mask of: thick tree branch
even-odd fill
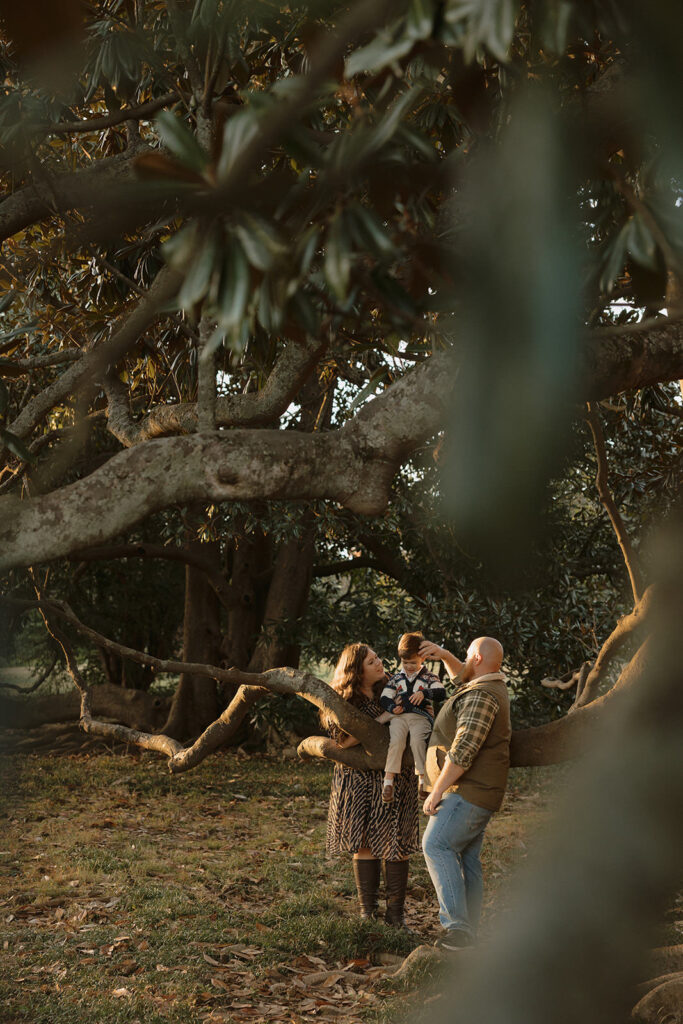
[[[569,715],[541,726],[514,731],[511,743],[511,766],[545,765],[571,760],[588,747],[597,727],[604,717],[605,710],[640,681],[653,659],[652,643],[651,639],[645,641],[628,664],[624,668],[615,684],[607,693]]]
[[[159,509],[196,500],[331,498],[358,512],[375,515],[385,507],[394,471],[417,446],[441,428],[457,372],[450,352],[441,352],[418,366],[361,409],[355,418],[338,430],[305,436],[292,431],[234,431],[226,436],[157,439],[113,457],[98,473],[50,495],[21,503],[11,496],[0,500],[0,569],[58,557],[106,541]],[[586,345],[591,392],[606,396],[617,390],[650,382],[654,373],[649,361],[636,360],[635,368],[622,360],[636,341],[639,353],[649,352],[658,368],[658,380],[683,377],[683,324],[676,322],[658,328],[648,327],[643,338],[639,334],[599,336]],[[663,351],[661,362],[652,354]],[[76,373],[80,363],[66,373]],[[646,332],[655,330],[654,341]]]
[[[572,711],[590,704],[597,696],[598,688],[607,668],[628,643],[632,641],[636,632],[649,622],[656,594],[655,587],[649,586],[631,613],[622,618],[603,645],[593,666],[586,678],[582,690],[578,691]]]
[[[111,203],[111,191],[113,186],[133,180],[134,159],[141,151],[139,147],[134,153],[130,151],[100,160],[92,167],[55,176],[47,183],[36,181],[17,190],[0,203],[0,241],[4,241],[40,220],[75,209],[83,209],[101,206],[106,195],[106,203]]]
[[[636,555],[626,530],[625,525],[609,489],[607,456],[604,436],[598,410],[594,403],[588,402],[587,407],[587,418],[593,438],[597,461],[596,485],[598,493],[612,524],[625,564],[630,580],[634,603],[638,605],[642,592],[642,578]]]
[[[412,371],[362,410],[358,417],[336,431],[307,433],[293,431],[237,430],[221,435],[158,439],[117,454],[92,475],[54,493],[24,502],[9,496],[0,501],[0,568],[43,561],[102,543],[159,509],[200,500],[332,498],[359,513],[377,513],[387,504],[394,471],[411,450],[439,428],[449,397],[449,386],[453,378],[450,353],[441,353]],[[416,393],[430,397],[421,404],[415,401]]]
[[[660,318],[629,327],[610,327],[597,332],[581,344],[580,356],[581,377],[586,398],[591,401],[597,401],[625,391],[679,379],[683,374],[683,319]]]
[[[266,694],[299,695],[321,709],[325,708],[341,728],[357,738],[366,751],[364,767],[382,768],[388,747],[387,730],[342,698],[324,682],[311,674],[287,667],[268,670],[262,673],[250,673],[237,670],[157,658],[113,641],[87,626],[78,618],[66,602],[47,600],[40,598],[36,601],[0,598],[1,602],[23,613],[39,610],[50,633],[64,650],[69,671],[82,696],[82,721],[87,720],[87,730],[168,753],[175,741],[165,736],[151,737],[119,725],[113,733],[105,723],[92,722],[87,699],[88,688],[81,675],[68,640],[52,623],[53,617],[60,617],[93,643],[138,663],[154,666],[158,671],[202,675],[221,681],[241,684],[237,693],[222,715],[188,748],[174,747],[170,767],[173,772],[182,772],[195,766],[234,735],[252,704]]]
[[[70,349],[28,358],[11,359],[11,366],[0,366],[0,376],[22,376],[37,369],[74,362],[81,358],[83,353],[78,350]]]
[[[578,685],[583,675],[584,683],[587,674],[590,670],[591,662],[583,662],[579,668],[568,672],[558,678],[547,677],[541,680],[541,685],[549,689],[558,689],[562,691],[566,691]]]

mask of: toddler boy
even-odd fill
[[[391,715],[390,728],[390,742],[386,762],[382,798],[384,802],[392,802],[394,798],[394,777],[400,772],[403,753],[409,736],[419,785],[419,798],[424,801],[428,795],[424,788],[425,759],[427,744],[434,720],[434,700],[446,699],[446,691],[439,678],[424,667],[424,660],[418,651],[425,638],[420,631],[401,635],[398,646],[398,654],[401,661],[400,669],[385,686],[380,697],[380,706]]]

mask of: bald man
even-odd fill
[[[421,646],[418,654],[425,660],[442,660],[456,685],[456,691],[443,706],[436,718],[427,753],[426,771],[431,790],[422,807],[430,819],[423,837],[423,853],[439,902],[441,923],[446,933],[435,943],[447,950],[457,950],[475,943],[481,911],[483,883],[480,854],[485,829],[493,813],[500,808],[507,783],[511,729],[509,700],[505,676],[500,672],[504,653],[501,644],[492,637],[481,637],[470,643],[464,664],[448,651],[426,640]]]

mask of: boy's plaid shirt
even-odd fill
[[[457,726],[453,742],[447,756],[455,764],[467,770],[471,767],[473,760],[487,737],[499,708],[498,700],[492,695],[482,690],[472,690],[468,692],[465,683],[462,692],[456,695],[452,705],[452,710],[457,719]]]

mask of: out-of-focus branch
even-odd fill
[[[0,204],[0,241],[4,241],[29,226],[45,218],[77,208],[92,207],[99,208],[113,187],[132,178],[135,157],[143,150],[139,147],[133,152],[129,151],[99,160],[94,167],[54,176],[49,183],[37,182],[24,186],[5,198]]]
[[[216,387],[216,348],[210,344],[214,325],[204,316],[199,325],[199,344],[197,354],[197,428],[199,432],[204,434],[213,433],[216,429],[216,406],[217,402]]]

